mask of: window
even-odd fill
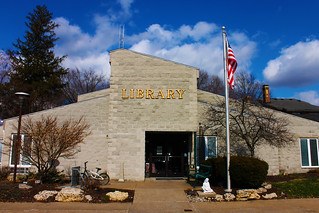
[[[215,136],[197,136],[196,142],[197,142],[196,148],[197,150],[197,162],[200,162],[209,158],[212,158],[217,157],[217,137]]]
[[[29,154],[30,153],[31,143],[31,138],[26,135],[21,134],[21,138],[22,148],[20,151],[20,155],[17,164],[20,167],[28,167],[32,165],[30,164],[25,156]],[[14,166],[15,162],[15,151],[16,151],[15,147],[17,139],[17,134],[12,134],[11,137],[13,144],[12,142],[10,157],[10,166]]]
[[[313,138],[307,139],[309,138],[301,138],[300,141],[301,155],[301,159],[302,167],[319,167],[318,150],[318,139]]]

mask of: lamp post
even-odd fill
[[[18,97],[19,101],[19,115],[18,124],[17,135],[17,139],[18,140],[14,141],[13,140],[15,153],[14,159],[15,159],[14,165],[14,169],[13,180],[15,184],[16,180],[17,166],[20,155],[21,137],[20,133],[21,129],[21,125],[22,109],[24,99],[28,98],[29,96],[29,94],[24,92],[17,92],[14,94]]]

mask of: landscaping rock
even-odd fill
[[[263,187],[268,190],[272,188],[272,185],[267,183],[265,183],[261,185],[263,186]]]
[[[83,190],[82,190],[78,188],[65,187],[67,188],[62,188],[62,189],[57,195],[55,198],[56,201],[63,202],[70,202],[83,201],[84,199],[84,194]]]
[[[215,200],[219,202],[224,201],[223,195],[217,194],[216,193]]]
[[[267,189],[263,188],[265,187],[261,187],[257,189],[257,193],[259,194],[267,192]]]
[[[38,201],[47,201],[49,197],[54,196],[58,194],[58,191],[54,191],[44,190],[45,191],[40,191],[39,193],[34,196],[34,198]]]
[[[20,184],[19,185],[19,189],[30,189],[33,187],[31,186],[30,186],[24,183]]]
[[[93,199],[91,195],[85,195],[85,199],[89,202],[91,202]]]
[[[215,192],[206,192],[198,191],[197,193],[199,197],[208,198],[215,198],[216,194]]]
[[[234,194],[230,193],[225,193],[224,195],[224,199],[227,201],[232,201],[236,199],[234,198],[236,198]]]
[[[236,200],[242,201],[247,200],[256,200],[260,199],[260,195],[258,194],[256,189],[245,189],[241,190],[237,190]]]
[[[275,193],[271,193],[269,194],[263,195],[261,196],[265,199],[270,199],[277,198],[277,194]]]
[[[110,192],[105,195],[108,196],[111,201],[123,201],[129,197],[127,196],[129,196],[127,192],[124,192],[117,191],[113,192]]]

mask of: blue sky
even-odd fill
[[[53,14],[54,20],[61,26],[55,31],[60,39],[57,43],[55,51],[59,55],[69,55],[64,65],[71,68],[76,67],[83,69],[94,69],[108,76],[110,71],[108,64],[108,51],[118,48],[119,44],[118,34],[120,25],[125,25],[125,48],[190,65],[222,77],[223,64],[222,59],[222,44],[221,27],[226,26],[229,41],[235,53],[239,65],[237,70],[244,70],[252,73],[259,81],[270,85],[272,97],[298,98],[319,106],[319,99],[319,1],[315,0],[294,1],[284,0],[261,0],[256,3],[250,0],[230,0],[226,1],[200,0],[193,1],[189,0],[178,1],[170,0],[155,1],[151,0],[57,0],[14,0],[10,1],[0,0],[1,5],[0,10],[0,50],[5,50],[12,47],[12,43],[24,36],[26,16],[39,4],[45,4]]]

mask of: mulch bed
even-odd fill
[[[60,184],[32,184],[32,189],[19,189],[19,183],[15,183],[7,181],[0,181],[0,202],[36,202],[33,196],[41,191],[46,190],[55,190],[59,191],[63,186]],[[121,202],[133,202],[134,196],[134,190],[120,190],[109,188],[98,188],[94,189],[85,190],[85,195],[91,195],[92,199],[91,203],[109,203],[113,201],[107,200],[106,193],[110,192],[114,192],[115,190],[124,192],[128,192],[129,197],[125,200]],[[54,202],[54,198],[47,201],[48,202]]]

